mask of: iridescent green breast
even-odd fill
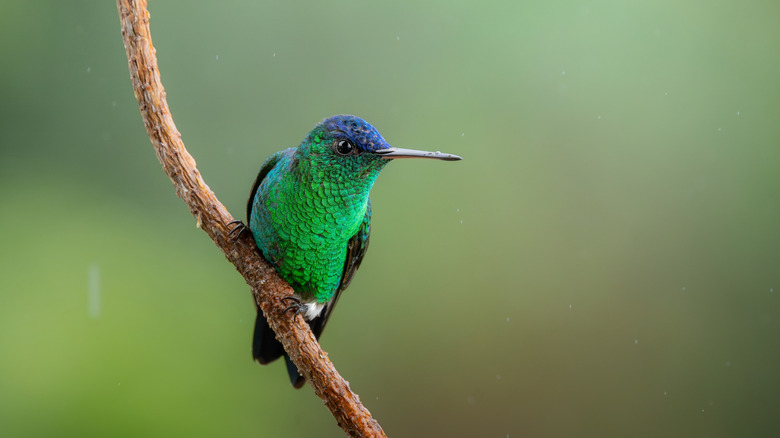
[[[381,167],[360,178],[351,178],[350,171],[339,162],[311,154],[305,155],[295,147],[277,153],[265,163],[271,167],[257,188],[252,203],[249,225],[257,244],[266,259],[272,263],[280,274],[300,296],[303,301],[324,303],[330,300],[338,288],[344,271],[348,242],[358,231],[366,215],[369,191]]]

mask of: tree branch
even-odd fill
[[[149,14],[146,7],[146,0],[117,0],[123,40],[127,54],[134,93],[139,105],[146,129],[165,172],[174,184],[177,194],[187,205],[197,221],[197,226],[204,230],[235,266],[249,285],[255,298],[279,340],[301,373],[330,410],[341,428],[354,437],[386,437],[383,431],[337,371],[303,320],[284,313],[285,303],[280,299],[294,293],[290,287],[260,255],[247,232],[233,242],[228,235],[228,223],[234,219],[205,183],[196,167],[195,161],[185,148],[169,110],[156,59],[156,51],[152,44],[149,27]]]

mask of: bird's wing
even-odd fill
[[[275,360],[284,354],[283,346],[276,340],[274,331],[269,327],[267,320],[261,310],[258,306],[253,338],[253,357],[262,364],[266,364]],[[258,174],[251,191],[248,202],[247,209],[247,222],[251,221],[251,214],[256,193],[262,182],[268,174],[286,153],[293,153],[288,149],[273,154],[264,162]]]
[[[284,154],[291,153],[294,148],[289,148],[275,153],[268,157],[261,167],[261,168],[257,176],[249,196],[247,203],[247,221],[249,221],[251,217],[251,213],[256,193],[264,179],[279,161]]]
[[[368,248],[370,233],[371,203],[369,199],[367,207],[367,210],[360,227],[356,234],[348,241],[346,259],[342,278],[338,288],[332,299],[327,303],[321,314],[310,322],[310,326],[316,338],[319,338],[341,294],[348,286],[361,263]]]

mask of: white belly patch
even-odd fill
[[[308,321],[312,320],[320,315],[326,303],[321,303],[315,302],[313,303],[306,303],[302,304],[302,311],[304,318]]]

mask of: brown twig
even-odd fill
[[[134,93],[138,102],[147,132],[165,172],[171,179],[179,196],[187,205],[197,221],[197,225],[207,233],[235,266],[249,285],[256,300],[278,338],[301,373],[312,386],[315,392],[325,403],[339,424],[352,437],[385,437],[383,431],[337,371],[312,334],[307,324],[283,312],[286,305],[281,299],[292,294],[292,290],[260,256],[247,232],[234,242],[229,238],[227,224],[234,219],[204,182],[191,155],[186,150],[170,113],[161,81],[154,48],[151,40],[146,0],[117,0],[123,38],[127,54]]]

